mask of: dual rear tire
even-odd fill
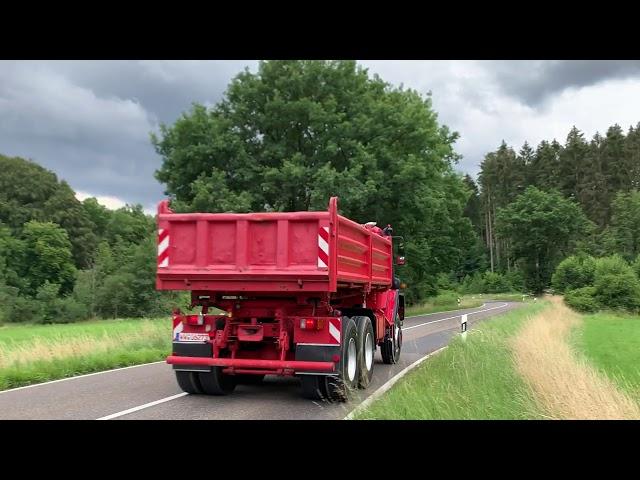
[[[402,326],[400,318],[396,313],[394,324],[386,334],[381,347],[381,354],[384,364],[395,364],[399,362],[402,343]]]
[[[186,392],[192,394],[225,395],[232,393],[235,388],[238,384],[253,385],[261,383],[265,375],[230,375],[222,373],[222,367],[213,367],[211,372],[201,372],[175,371],[177,382],[181,389]]]
[[[371,382],[373,375],[373,369],[376,344],[372,323],[369,317],[343,317],[341,351],[341,358],[339,364],[339,370],[337,375],[301,375],[303,397],[311,399],[319,399],[333,401],[346,401],[352,392],[359,388],[367,388]]]

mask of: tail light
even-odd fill
[[[204,325],[204,317],[201,313],[197,315],[187,315],[186,318],[186,323],[190,325],[200,325],[198,326]]]
[[[323,330],[325,321],[321,318],[300,318],[300,328],[304,330]]]

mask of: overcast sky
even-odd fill
[[[194,102],[213,104],[220,99],[230,79],[246,66],[255,72],[258,61],[0,61],[0,154],[29,158],[54,171],[77,191],[80,198],[95,196],[112,209],[127,203],[140,203],[151,213],[163,194],[163,187],[152,177],[161,162],[150,144],[149,135],[161,122],[171,123]],[[430,91],[441,122],[460,134],[456,150],[464,156],[457,169],[475,176],[484,154],[496,148],[503,139],[518,150],[526,139],[534,146],[543,139],[563,141],[574,124],[589,137],[617,122],[624,130],[640,121],[640,61],[457,61],[365,61],[359,62],[392,84],[401,84],[425,93]]]

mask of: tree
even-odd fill
[[[60,293],[64,295],[72,290],[74,283],[76,270],[73,261],[70,242],[66,231],[56,224],[49,222],[43,223],[30,220],[24,227],[22,234],[25,243],[24,272],[28,287],[27,294],[34,295],[40,286],[47,282],[60,286]]]
[[[111,217],[111,211],[101,204],[98,201],[95,197],[88,197],[81,203],[87,215],[95,226],[95,234],[100,238],[105,238],[107,227]]]
[[[551,190],[560,188],[560,153],[562,149],[561,145],[557,141],[550,142],[543,140],[538,146],[534,158],[530,164],[529,171],[530,185],[535,186],[542,190]]]
[[[583,135],[574,125],[567,137],[566,143],[560,154],[560,163],[559,167],[560,183],[560,189],[564,196],[571,199],[579,200],[579,187],[582,183],[582,179],[588,147]]]
[[[464,175],[463,181],[470,193],[468,200],[463,213],[468,218],[469,218],[474,228],[479,235],[482,230],[481,211],[481,201],[478,186],[470,175]]]
[[[93,232],[95,226],[70,187],[65,181],[59,182],[56,175],[33,162],[18,157],[12,158],[0,155],[0,214],[0,221],[10,227],[14,233],[19,234],[25,224],[31,220],[42,222],[54,222],[67,231],[72,247],[73,259],[76,266],[81,267],[88,265],[98,240]]]
[[[155,230],[155,224],[153,218],[145,214],[142,205],[128,205],[111,212],[109,220],[106,226],[105,234],[105,238],[111,245],[115,245],[119,241],[129,244],[138,244],[149,236]]]
[[[340,213],[363,223],[372,220],[385,224],[389,223],[406,238],[407,254],[411,256],[405,271],[412,297],[419,295],[425,285],[434,286],[437,273],[452,271],[474,240],[471,222],[462,216],[469,194],[453,167],[458,158],[452,147],[458,135],[438,123],[430,98],[411,90],[393,87],[352,61],[261,61],[257,73],[243,72],[230,83],[222,101],[210,109],[196,104],[171,126],[161,125],[159,136],[152,135],[152,141],[163,162],[156,175],[173,199],[172,206],[182,211],[246,211],[325,210],[330,196],[338,194]]]
[[[513,255],[522,262],[526,286],[536,292],[540,292],[548,285],[553,271],[559,259],[571,252],[572,242],[587,230],[588,222],[579,206],[573,202],[564,198],[557,192],[544,192],[534,187],[530,187],[507,207],[500,209],[497,215],[497,224],[499,233],[509,240]]]
[[[612,216],[610,228],[610,241],[615,252],[619,253],[630,262],[640,254],[640,191],[633,191],[627,193],[619,192],[616,196],[612,204]]]

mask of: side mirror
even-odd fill
[[[405,265],[405,257],[403,256],[400,256],[396,257],[396,265]]]

